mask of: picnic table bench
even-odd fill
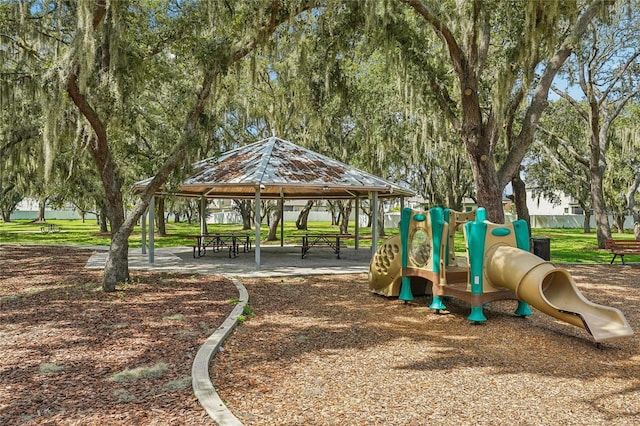
[[[243,252],[251,251],[252,246],[250,236],[248,233],[212,233],[214,234],[194,235],[187,236],[195,239],[195,243],[193,246],[193,257],[195,258],[204,256],[208,246],[215,252],[218,252],[228,247],[229,254],[229,258],[237,257],[241,247]]]
[[[42,226],[41,228],[41,232],[44,233],[61,232],[62,228],[63,227],[59,226],[53,224],[49,224],[46,226]]]
[[[311,248],[315,246],[331,247],[339,260],[340,257],[340,247],[346,247],[341,240],[355,238],[355,236],[351,234],[318,233],[314,233],[312,234],[308,233],[302,236],[301,257],[303,260]]]
[[[610,263],[612,265],[618,255],[620,257],[624,266],[626,264],[624,258],[625,254],[640,255],[640,240],[636,240],[626,239],[623,240],[619,239],[610,239],[605,241],[605,248],[610,250],[610,252],[614,255]]]

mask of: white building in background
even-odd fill
[[[583,211],[573,197],[568,196],[563,193],[558,193],[558,201],[552,202],[542,196],[534,196],[534,188],[526,188],[527,206],[530,214],[531,224],[532,228],[582,228],[584,225],[584,218]],[[591,218],[591,225],[595,226],[593,218]]]
[[[39,204],[37,200],[29,198],[25,198],[17,205],[16,210],[23,211],[36,211],[36,213],[39,209]],[[51,210],[48,206],[44,209],[47,210]]]
[[[38,200],[30,198],[25,198],[19,203],[14,211],[11,215],[11,220],[34,220],[38,218],[39,208],[39,204]],[[53,209],[47,204],[45,207],[45,219],[61,219],[65,220],[70,219],[80,219],[81,217],[71,204],[68,204],[64,209]],[[91,213],[87,213],[84,219],[95,219],[95,214]]]
[[[542,196],[534,197],[534,190],[530,188],[526,189],[527,203],[530,215],[581,215],[584,213],[577,202],[573,197],[568,196],[563,193],[559,193],[559,202],[552,202]]]
[[[531,218],[531,226],[535,228],[582,228],[584,223],[584,212],[575,199],[560,192],[558,203],[553,203],[543,197],[533,197],[533,189],[527,189],[527,204]],[[624,229],[633,229],[634,225],[633,217],[629,215],[625,218]],[[595,219],[592,214],[590,221],[590,227],[595,229]],[[610,214],[609,219],[610,226],[614,226],[614,221]]]

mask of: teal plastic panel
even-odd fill
[[[469,256],[470,271],[469,269],[471,290],[472,294],[481,294],[483,287],[483,273],[484,251],[488,225],[486,223],[477,221],[475,222],[469,222],[465,224],[467,235],[467,241]]]
[[[517,220],[513,222],[514,232],[515,230],[517,248],[528,251],[530,251],[529,237],[529,233],[526,221],[524,220]]]
[[[508,228],[496,228],[491,231],[491,232],[493,236],[500,237],[504,237],[510,235],[512,231]]]
[[[442,244],[442,234],[444,226],[443,209],[439,207],[436,207],[429,210],[431,220],[432,242],[433,251],[432,268],[433,272],[440,273],[440,248]]]

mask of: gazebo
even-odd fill
[[[344,199],[355,199],[355,215],[359,216],[359,204],[362,199],[371,199],[373,211],[377,211],[378,199],[383,198],[402,198],[415,195],[412,191],[336,160],[277,137],[270,137],[251,144],[234,149],[218,156],[199,161],[193,164],[194,173],[185,179],[177,190],[171,192],[164,188],[156,192],[157,196],[169,195],[199,199],[201,208],[201,232],[205,229],[204,223],[206,219],[204,213],[207,199],[255,199],[255,257],[256,267],[260,267],[260,199],[280,200],[295,199],[323,199],[327,200]],[[150,237],[149,261],[153,263],[153,203],[149,209]],[[372,251],[377,247],[377,215],[373,214],[372,224]],[[134,184],[134,191],[140,191],[150,182],[150,178]],[[355,241],[358,248],[359,226],[357,219]]]

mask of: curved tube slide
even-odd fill
[[[518,299],[528,303],[542,312],[570,324],[586,329],[593,337],[596,342],[629,336],[634,333],[621,311],[615,308],[596,304],[586,299],[579,290],[569,272],[526,251],[506,245],[496,244],[487,250],[485,260],[485,278],[495,287],[503,287],[512,290]]]

